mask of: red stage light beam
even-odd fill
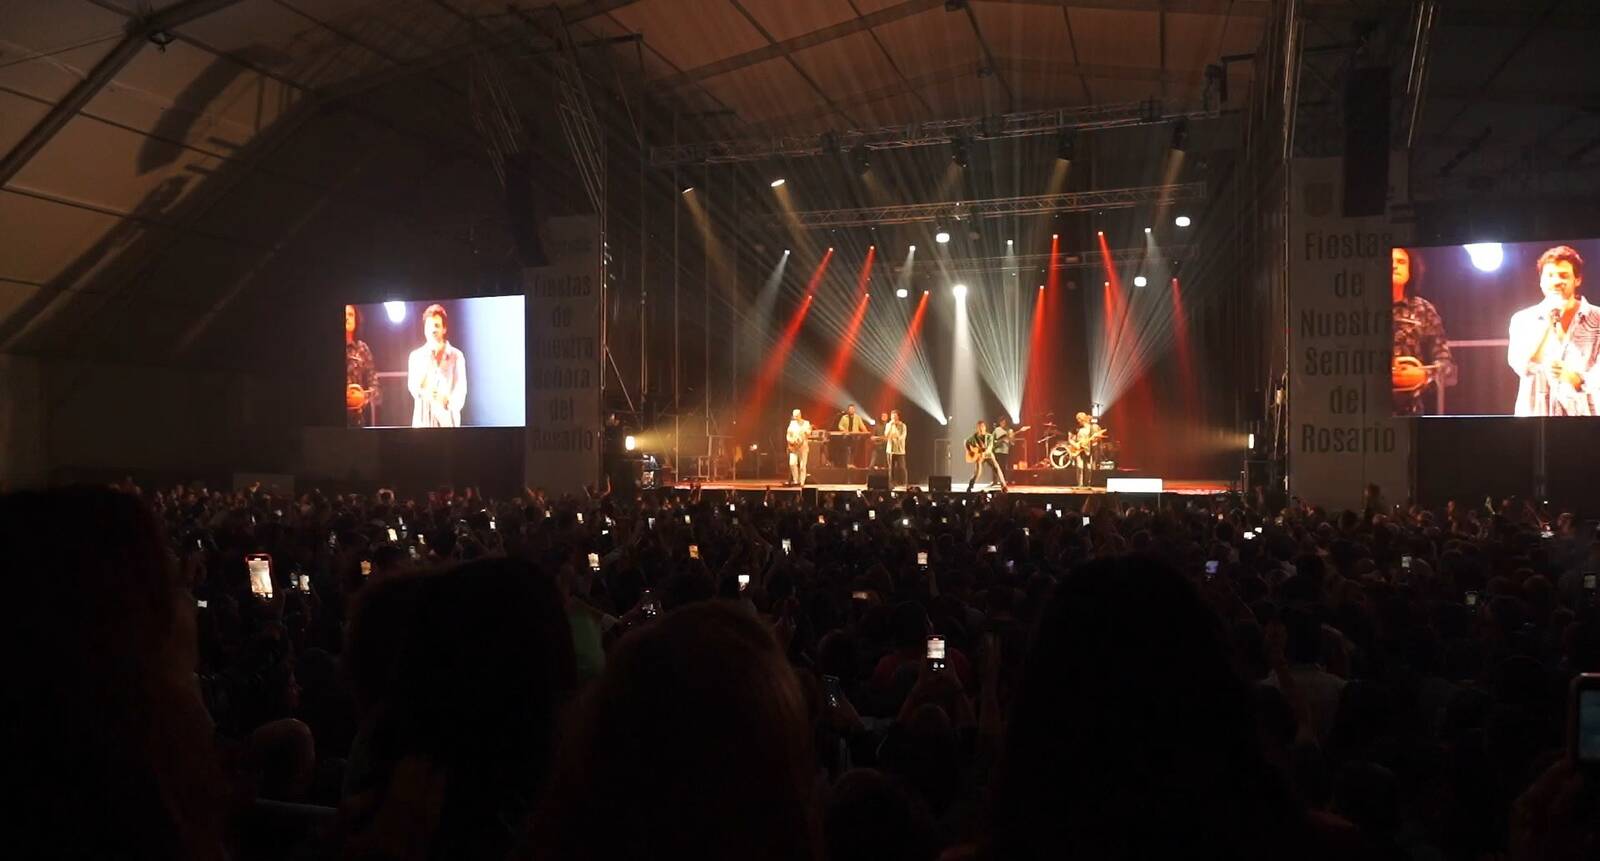
[[[781,334],[778,341],[763,363],[752,388],[751,399],[741,413],[740,422],[744,427],[750,427],[752,422],[760,416],[761,409],[783,369],[784,365],[811,307],[816,290],[824,275],[833,255],[833,249],[828,249],[809,279],[804,298]]]
[[[924,291],[921,295],[906,332],[899,346],[891,372],[880,392],[875,412],[881,414],[889,411],[893,395],[897,392],[910,356],[920,336],[920,331],[929,301],[929,293]]]
[[[1058,235],[1053,235],[1045,289],[1038,291],[1035,299],[1029,337],[1027,377],[1024,386],[1022,417],[1024,423],[1051,411],[1049,371],[1052,367],[1051,349],[1052,343],[1051,333],[1057,330],[1052,310],[1059,306],[1060,262],[1060,243]]]
[[[875,254],[875,246],[870,246],[858,275],[856,291],[856,305],[842,338],[829,365],[816,411],[817,416],[827,415],[835,406],[831,401],[848,370],[860,328],[866,315],[869,299],[868,287]]]

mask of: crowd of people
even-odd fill
[[[56,857],[291,859],[791,858],[796,859],[1230,858],[1555,859],[1597,857],[1598,785],[1565,755],[1568,680],[1600,669],[1600,611],[1591,575],[1600,565],[1595,524],[1512,500],[1431,511],[1384,506],[1373,492],[1365,511],[1330,511],[1298,501],[1274,511],[1231,497],[1164,497],[1159,505],[979,494],[771,492],[739,498],[685,491],[554,499],[536,491],[501,501],[447,488],[407,501],[393,495],[113,486],[0,495],[20,683],[7,685],[8,760],[21,783],[7,816],[13,846]]]

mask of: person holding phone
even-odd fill
[[[408,389],[414,400],[412,427],[460,427],[467,390],[466,360],[463,353],[448,342],[448,315],[442,305],[434,303],[423,312],[424,345],[413,351],[408,359]]]

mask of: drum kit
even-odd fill
[[[1075,465],[1080,457],[1091,452],[1107,435],[1107,429],[1097,427],[1087,439],[1080,439],[1078,435],[1061,429],[1050,420],[1040,426],[1045,435],[1036,441],[1046,454],[1032,467],[1036,469],[1066,469]]]

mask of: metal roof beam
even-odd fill
[[[774,214],[771,219],[802,229],[853,227],[947,221],[954,223],[961,221],[1020,215],[1051,214],[1063,212],[1127,209],[1145,205],[1166,205],[1186,200],[1204,199],[1207,191],[1205,183],[1197,182],[1030,196],[810,211]]]
[[[148,17],[131,21],[127,34],[117,46],[94,66],[90,73],[47,113],[0,161],[0,186],[4,186],[90,101],[140,52],[152,36],[188,23],[234,4],[240,0],[187,0]]]

